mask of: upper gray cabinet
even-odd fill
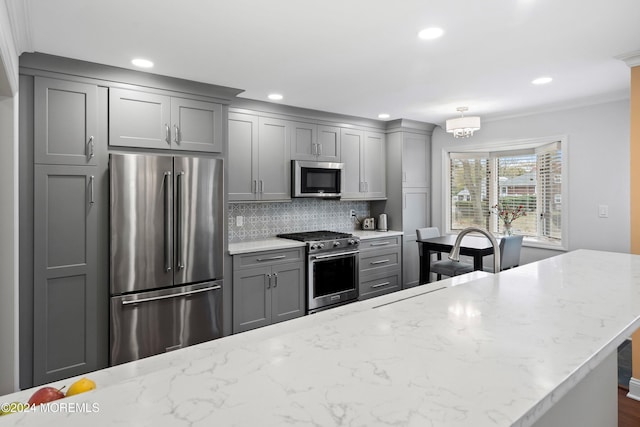
[[[229,177],[229,201],[284,200],[290,199],[290,133],[291,125],[288,121],[232,112],[229,115],[229,165],[228,169]]]
[[[118,88],[111,88],[109,94],[109,145],[118,146],[210,152],[222,152],[222,105],[214,103]]]
[[[303,160],[336,162],[340,161],[340,127],[311,124],[309,123],[292,122],[291,127],[291,158],[294,160]]]
[[[430,145],[427,136],[422,134],[405,133],[402,142],[402,183],[403,187],[429,187],[430,177],[429,178],[430,166]]]
[[[34,97],[35,101],[34,110],[35,123],[34,132],[35,145],[34,150],[34,159],[37,164],[87,165],[96,165],[95,150],[98,123],[97,116],[97,86],[89,84],[39,77],[35,77]]]
[[[345,165],[345,181],[343,187],[342,199],[362,199],[373,200],[386,198],[386,156],[385,135],[381,133],[343,128],[341,132],[341,160]]]

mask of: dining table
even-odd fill
[[[458,236],[452,234],[426,239],[418,239],[417,242],[421,247],[420,254],[420,265],[419,284],[430,283],[430,276],[431,254],[443,252],[449,253],[453,247]],[[488,255],[492,255],[494,250],[490,240],[486,237],[470,235],[467,235],[462,238],[460,249],[460,255],[469,256],[473,258],[473,270],[483,270],[483,258]],[[499,244],[499,238],[497,240]]]

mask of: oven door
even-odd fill
[[[358,296],[359,280],[358,251],[350,251],[327,254],[309,255],[308,270],[308,312],[312,313],[331,306],[339,305],[356,300]]]

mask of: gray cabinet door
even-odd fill
[[[171,121],[170,117],[171,111],[170,97],[161,95],[124,89],[112,88],[109,91],[109,144],[113,146],[120,146],[146,148],[167,149],[171,147]]]
[[[229,113],[228,128],[229,141],[228,154],[228,196],[230,201],[245,200],[255,200],[257,196],[258,168],[258,117],[251,115],[235,113]]]
[[[318,125],[317,132],[317,140],[318,160],[323,161],[336,162],[340,162],[340,158],[341,132],[339,127]]]
[[[308,160],[312,161],[317,160],[319,150],[317,142],[317,125],[313,124],[297,122],[291,122],[291,159],[298,160]]]
[[[258,191],[260,200],[290,200],[291,196],[290,183],[290,161],[291,157],[290,152],[290,123],[284,120],[260,117],[259,121],[258,168],[259,173],[258,184]]]
[[[364,188],[364,184],[361,179],[362,175],[361,148],[364,142],[364,134],[362,131],[347,129],[342,129],[341,134],[341,160],[344,164],[344,178],[342,199],[356,199],[364,197],[361,192]]]
[[[419,284],[419,258],[418,247],[416,241],[416,229],[429,226],[430,222],[430,216],[429,193],[426,188],[406,188],[403,192],[403,228],[404,234],[403,239],[404,243],[403,264],[403,279],[405,288],[415,286]]]
[[[98,340],[105,337],[98,337],[96,311],[98,303],[106,304],[107,300],[99,301],[97,279],[97,211],[108,207],[99,205],[99,198],[94,184],[97,167],[35,165],[34,175],[34,359],[33,386],[88,372],[97,369],[97,356]]]
[[[222,152],[222,105],[213,103],[181,98],[171,98],[172,144],[172,149],[207,152]]]
[[[233,284],[233,332],[237,333],[260,327],[265,326],[271,323],[271,293],[269,288],[271,285],[270,281],[271,267],[267,266],[264,267],[246,269],[234,271]]]
[[[365,198],[370,199],[375,199],[386,198],[386,158],[385,135],[381,133],[369,132],[365,132],[364,139],[364,143],[362,152],[363,162],[363,179],[365,186]]]
[[[275,265],[272,270],[271,298],[272,300],[272,323],[293,319],[305,315],[305,310],[304,267],[302,263],[297,262],[280,265]]]
[[[430,147],[428,143],[428,137],[425,135],[405,133],[403,137],[402,150],[402,183],[403,187],[428,187],[430,180],[429,172],[430,170]]]
[[[34,163],[47,164],[88,165],[97,165],[94,154],[97,135],[97,107],[97,86],[88,84],[39,77],[35,77],[34,134]]]

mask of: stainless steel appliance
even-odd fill
[[[207,158],[128,154],[111,154],[110,159],[110,290],[111,295],[110,330],[111,364],[115,365],[213,339],[222,336],[222,329],[223,189],[222,185],[223,173],[222,160]]]
[[[297,233],[281,234],[277,236],[279,237],[306,242],[307,256],[307,313],[310,314],[355,301],[358,297],[359,287],[359,270],[358,265],[359,239],[348,233],[325,231],[313,231]]]
[[[384,213],[379,215],[378,220],[377,230],[380,231],[388,231],[388,219],[387,214],[384,214]]]
[[[362,229],[365,230],[374,230],[375,228],[375,219],[373,218],[364,218],[362,222]]]
[[[292,197],[338,198],[341,196],[344,179],[344,163],[326,162],[300,161],[293,160],[291,170],[292,177],[291,181],[292,191]]]

